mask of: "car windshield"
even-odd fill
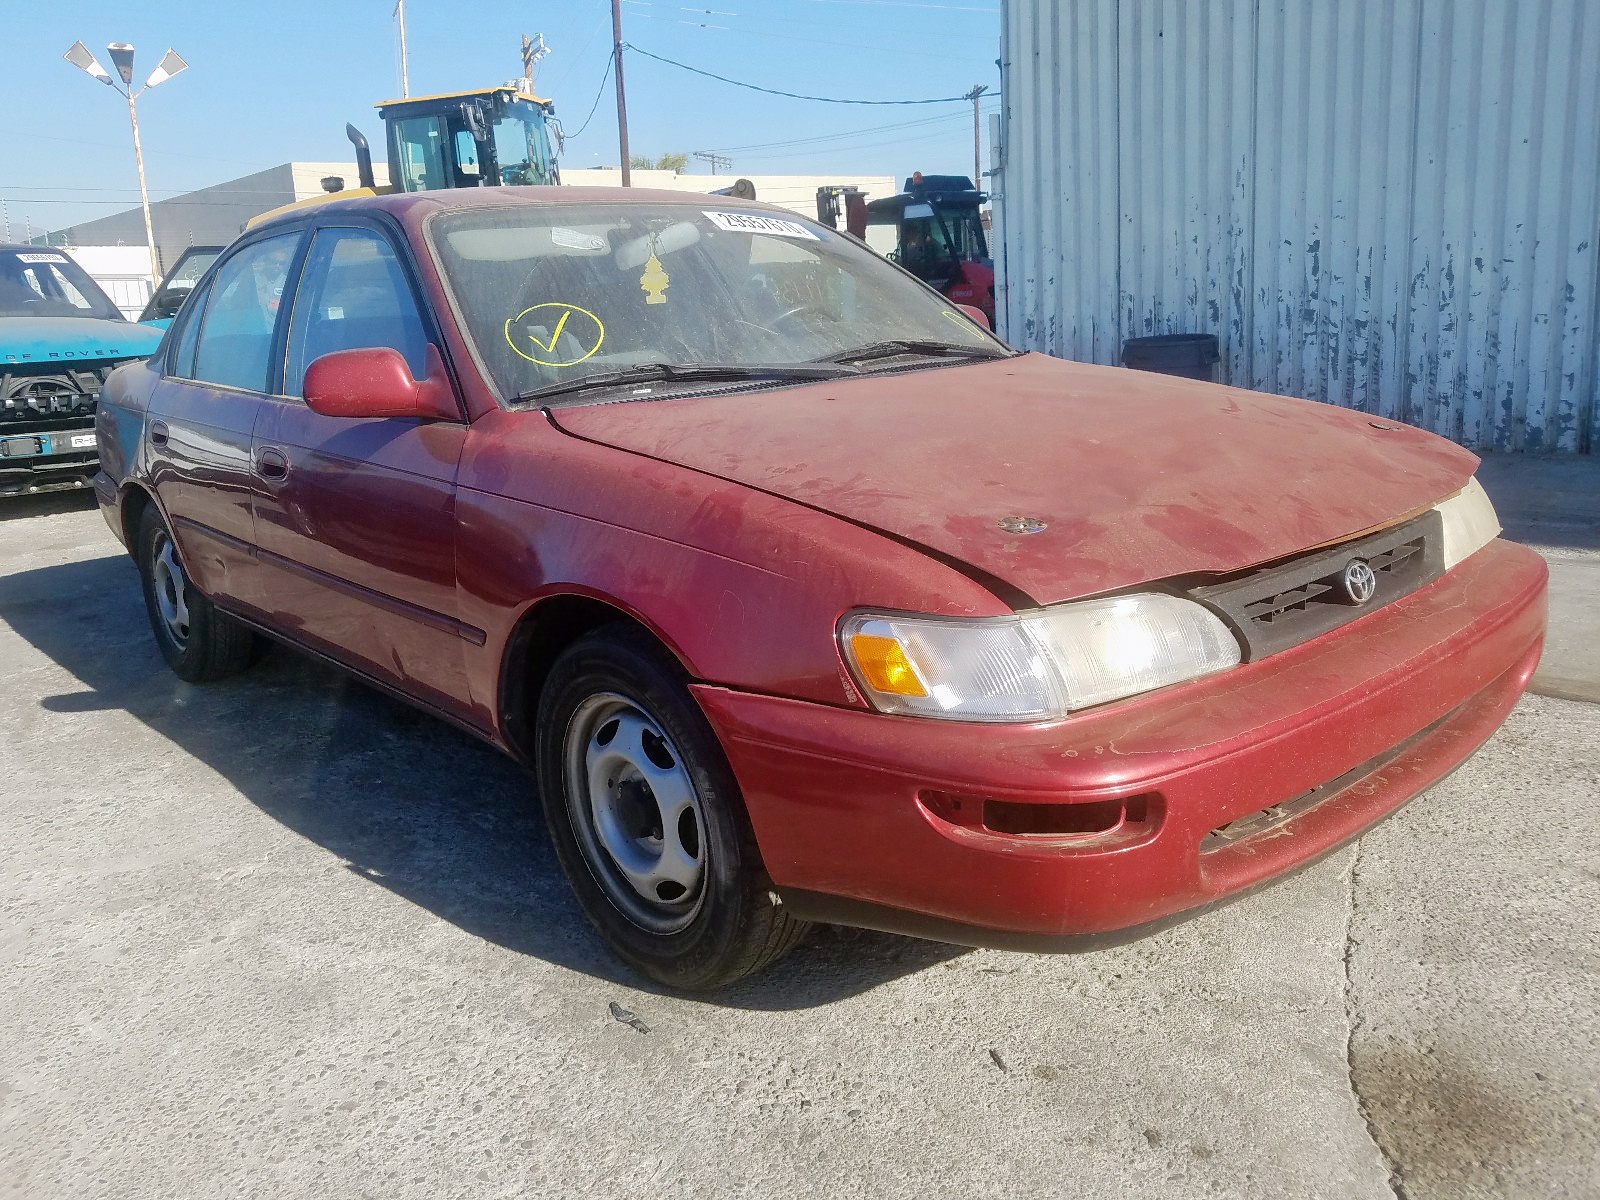
[[[0,249],[0,317],[87,317],[114,320],[124,320],[120,311],[79,265],[62,252],[48,249],[32,250]]]
[[[724,205],[709,195],[701,205],[599,204],[464,209],[432,217],[426,230],[468,334],[505,398],[557,396],[569,387],[575,394],[656,370],[661,376],[756,377],[765,369],[778,378],[834,363],[839,371],[1008,354],[1005,348],[961,313],[845,235],[790,215]]]

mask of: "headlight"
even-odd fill
[[[1502,530],[1491,501],[1477,479],[1473,478],[1464,489],[1435,507],[1441,516],[1443,528],[1443,558],[1445,571],[1451,569],[1493,540]]]
[[[1057,718],[1077,710],[1223,670],[1241,662],[1240,645],[1218,617],[1198,604],[1164,594],[1140,594],[1059,605],[1009,617],[978,619],[920,617],[864,612],[849,614],[840,625],[840,639],[845,659],[866,696],[880,711],[967,721],[1020,722]]]

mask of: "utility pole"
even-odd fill
[[[409,97],[408,51],[405,18],[405,0],[396,0],[393,14],[398,20],[401,60],[402,88],[402,98]]]
[[[11,228],[9,218],[9,214],[5,199],[0,196],[0,215],[3,215],[4,221],[4,240],[9,243],[11,240]]]
[[[987,86],[979,84],[963,97],[972,101],[974,108],[974,164],[973,183],[981,192],[982,186],[980,120],[980,99],[988,90]]]
[[[619,141],[621,160],[621,182],[623,187],[631,187],[630,157],[627,124],[623,61],[624,55],[621,20],[621,0],[611,0],[614,41],[614,68],[618,116]]]
[[[694,157],[707,161],[710,165],[710,173],[715,176],[719,166],[726,168],[731,167],[733,160],[729,157],[710,152],[697,151],[693,152]]]
[[[549,48],[545,43],[542,34],[536,34],[531,37],[522,34],[521,43],[521,53],[524,72],[522,90],[526,94],[531,96],[535,94],[533,84],[534,68],[549,52]]]

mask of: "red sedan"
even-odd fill
[[[285,640],[467,729],[531,766],[559,858],[588,916],[619,955],[650,976],[682,988],[714,988],[767,965],[820,919],[988,946],[1071,949],[1131,937],[1279,875],[1349,840],[1454,769],[1505,719],[1537,665],[1544,628],[1545,566],[1504,540],[1469,453],[1430,435],[1352,411],[1010,351],[970,317],[846,236],[769,207],[718,197],[636,191],[492,189],[333,202],[266,222],[233,244],[195,289],[156,355],[115,373],[99,408],[100,504],[139,566],[157,646],[182,679],[212,681],[248,667],[263,636]]]

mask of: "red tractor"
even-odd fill
[[[836,228],[842,215],[848,231],[863,239],[874,249],[929,284],[953,302],[978,307],[993,324],[995,313],[994,270],[981,217],[981,206],[988,197],[976,189],[970,179],[960,176],[925,176],[918,172],[907,180],[902,194],[870,201],[854,187],[818,188],[818,217],[823,223]]]

